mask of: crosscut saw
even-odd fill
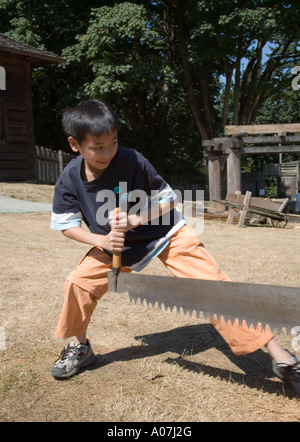
[[[202,314],[205,319],[212,319],[215,314],[219,320],[222,315],[226,323],[230,320],[232,324],[237,318],[241,326],[243,319],[249,328],[251,324],[256,328],[258,323],[262,324],[263,330],[268,325],[271,329],[280,332],[283,327],[289,334],[294,327],[300,326],[300,288],[257,284],[203,280],[141,274],[135,273],[121,273],[118,277],[118,293],[128,292],[130,300],[136,303],[146,304],[153,307],[157,306],[162,309],[180,312],[191,315],[195,312],[199,318]],[[109,291],[114,292],[114,278],[111,271],[108,275]]]

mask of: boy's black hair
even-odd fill
[[[68,109],[63,112],[62,122],[63,128],[67,136],[71,136],[76,139],[79,144],[84,140],[86,135],[89,133],[96,136],[100,136],[102,134],[111,132],[120,128],[120,124],[117,117],[114,112],[109,106],[102,102],[97,100],[87,100],[89,101],[82,102],[76,106]]]

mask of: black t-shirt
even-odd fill
[[[116,207],[120,207],[129,214],[138,213],[141,208],[150,207],[153,213],[157,213],[158,203],[171,203],[176,199],[176,195],[171,188],[156,171],[154,167],[138,152],[119,146],[117,153],[103,174],[92,182],[83,181],[81,177],[81,169],[83,162],[83,158],[79,156],[68,164],[59,177],[55,187],[51,225],[51,229],[66,230],[73,227],[80,227],[83,220],[91,232],[104,235],[110,233],[110,225],[108,219],[108,213]],[[150,259],[159,254],[168,243],[172,235],[184,225],[185,221],[180,211],[176,208],[163,216],[126,232],[124,249],[122,253],[122,265],[130,267],[135,270],[139,271],[148,263]]]

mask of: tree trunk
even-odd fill
[[[224,93],[224,102],[222,112],[222,128],[224,132],[225,127],[228,123],[228,112],[230,96],[232,77],[233,68],[230,64],[228,68],[227,63],[225,60],[225,69],[226,81]]]
[[[179,27],[179,34],[180,38],[179,51],[182,59],[184,74],[184,86],[187,94],[188,102],[194,117],[199,132],[203,140],[210,139],[210,135],[207,130],[206,126],[203,122],[201,116],[197,102],[194,92],[192,76],[189,64],[186,55],[186,49],[184,39],[184,32],[181,24]]]
[[[205,70],[202,65],[198,65],[197,70],[198,77],[201,85],[202,98],[204,114],[204,118],[206,122],[208,132],[211,139],[214,134],[214,116],[212,100],[207,74]]]
[[[238,56],[235,64],[236,68],[235,75],[234,98],[234,113],[233,124],[235,125],[239,125],[240,123],[239,119],[240,99],[240,76],[241,68],[240,70],[241,60],[240,56]]]

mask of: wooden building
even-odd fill
[[[35,179],[35,154],[32,101],[31,82],[31,73],[34,68],[46,66],[50,64],[60,64],[64,62],[64,59],[50,52],[44,51],[18,41],[0,34],[0,90],[0,180],[30,180]]]

